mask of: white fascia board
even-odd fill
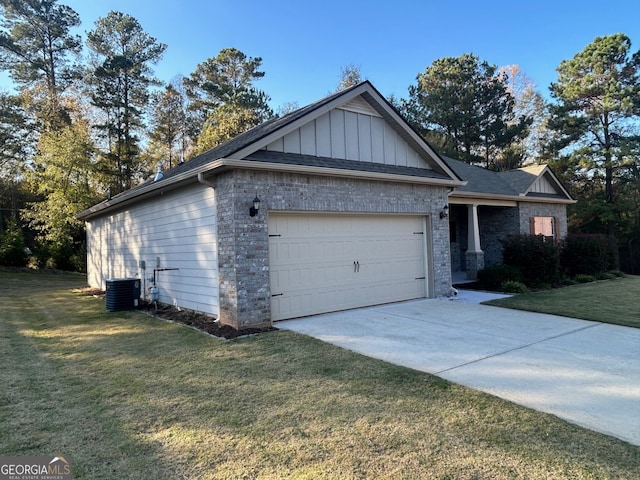
[[[411,128],[407,126],[406,122],[394,109],[390,107],[385,99],[380,99],[383,101],[378,101],[372,92],[367,92],[372,95],[378,106],[384,111],[383,118],[390,118],[405,131],[420,148],[427,153],[430,158],[449,176],[452,178],[459,178],[456,173],[452,170],[430,146],[430,145]]]
[[[87,209],[76,216],[77,220],[88,220],[105,212],[131,204],[136,202],[143,197],[150,198],[178,188],[184,185],[197,182],[198,174],[211,170],[212,164],[210,163],[205,166],[190,170],[187,172],[160,180],[122,193],[109,200],[104,201]],[[212,163],[218,163],[218,161]]]
[[[251,144],[233,154],[233,158],[238,159],[245,158],[251,154],[266,147],[274,141],[282,137],[295,130],[335,108],[345,103],[359,95],[367,89],[365,83],[358,87],[336,98],[324,105],[312,110],[296,120],[280,128]]]
[[[450,205],[469,205],[473,204],[478,205],[492,206],[507,207],[516,207],[518,202],[514,200],[491,198],[481,198],[477,196],[471,197],[460,197],[454,196],[451,193],[448,200]]]
[[[392,182],[435,185],[449,187],[458,187],[466,185],[467,182],[463,181],[404,175],[364,171],[315,166],[311,166],[279,163],[261,162],[248,160],[228,159],[221,159],[220,161],[225,167],[258,170],[275,171],[304,174],[326,176],[334,176]]]
[[[199,182],[199,178],[205,178],[207,173],[214,173],[219,170],[232,168],[283,172],[325,176],[336,176],[369,180],[432,185],[448,187],[455,187],[464,186],[467,182],[404,175],[310,166],[263,162],[230,158],[223,158],[208,163],[200,167],[178,175],[164,179],[124,193],[110,200],[97,204],[82,212],[76,217],[80,220],[88,220],[112,210],[121,208],[136,202],[143,198],[150,198],[175,189],[187,184]]]
[[[356,97],[365,93],[371,96],[375,103],[372,107],[379,112],[385,121],[391,120],[408,135],[445,174],[453,179],[459,178],[439,156],[412,128],[408,127],[405,120],[397,114],[394,109],[389,107],[388,102],[372,87],[368,83],[364,83],[341,96],[314,110],[289,124],[278,129],[270,134],[233,154],[233,158],[241,159],[265,147],[280,138],[330,111],[343,105]]]
[[[497,202],[503,201],[508,202],[548,203],[563,204],[573,204],[577,202],[572,199],[553,198],[543,197],[533,197],[521,195],[517,196],[488,194],[473,192],[463,192],[455,190],[449,194],[449,202],[452,204],[467,204],[490,205],[497,205]],[[516,206],[514,205],[504,205],[507,206]]]

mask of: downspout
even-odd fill
[[[202,184],[210,187],[214,189],[215,191],[215,184],[212,182],[206,179],[205,178],[203,173],[201,172],[197,174],[197,178],[198,182]]]

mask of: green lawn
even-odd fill
[[[558,289],[517,295],[513,297],[486,302],[486,304],[510,308],[558,315],[640,328],[640,276],[626,276],[617,279],[577,285]]]
[[[445,381],[434,376],[383,363],[291,332],[279,331],[225,342],[179,325],[158,320],[138,312],[106,313],[103,300],[72,293],[72,288],[82,286],[85,278],[73,275],[0,272],[0,455],[61,455],[71,460],[76,479],[157,479],[194,478],[399,479],[640,479],[640,447],[580,428],[553,417]]]

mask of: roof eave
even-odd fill
[[[228,158],[221,158],[196,169],[132,190],[93,206],[77,215],[76,219],[85,221],[108,212],[114,209],[123,207],[139,201],[143,197],[151,198],[185,185],[198,182],[199,175],[205,175],[213,172],[217,173],[226,169],[244,169],[274,171],[325,176],[336,176],[368,180],[431,185],[453,188],[463,186],[467,183],[463,181],[406,175],[314,166],[261,162]]]
[[[468,200],[468,203],[474,203],[470,201],[476,199],[480,201],[485,200],[499,200],[521,202],[541,203],[570,204],[574,204],[578,202],[572,199],[541,197],[531,197],[524,195],[506,195],[474,192],[470,192],[455,190],[448,195],[452,198],[464,200]]]
[[[220,168],[221,162],[218,160],[188,171],[159,181],[150,183],[141,187],[126,191],[111,199],[104,201],[89,208],[79,213],[76,217],[78,220],[85,221],[108,211],[135,203],[142,197],[152,197],[181,187],[190,183],[194,183],[198,181],[198,174],[207,172],[214,169]]]
[[[226,159],[221,159],[225,166],[233,168],[252,169],[274,171],[280,171],[290,173],[310,174],[324,176],[335,176],[382,181],[386,181],[406,183],[436,185],[455,188],[466,185],[465,181],[397,174],[355,170],[327,167],[265,162],[258,162],[250,160]]]
[[[550,179],[555,186],[561,191],[563,195],[570,199],[575,203],[578,202],[573,199],[569,193],[562,184],[557,177],[549,167],[548,165],[545,165],[543,169],[538,173],[536,178],[523,193],[523,195],[528,195],[531,191],[537,179],[541,178],[546,175],[549,175]]]

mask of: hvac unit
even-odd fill
[[[111,279],[106,281],[106,309],[111,312],[118,311],[131,310],[138,307],[140,295],[140,279]]]

